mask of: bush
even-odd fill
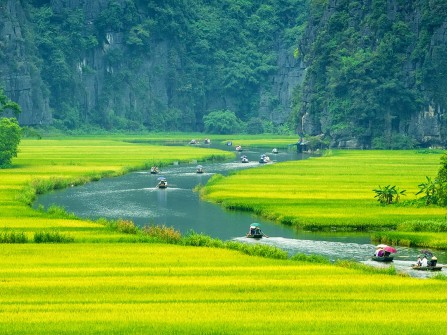
[[[0,233],[0,243],[27,243],[28,241],[28,239],[24,232],[17,232],[11,231],[13,232],[4,232]]]
[[[143,234],[147,235],[154,238],[158,241],[172,244],[176,244],[180,242],[181,238],[181,233],[173,228],[174,227],[168,227],[164,225],[161,226],[157,225],[152,225],[148,226],[144,226],[142,230]]]
[[[128,220],[121,220],[121,219],[117,221],[116,226],[116,230],[119,232],[127,234],[136,234],[137,232],[137,228],[133,222]]]
[[[71,237],[60,233],[60,232],[56,231],[48,232],[43,231],[41,232],[36,232],[34,235],[34,242],[37,243],[66,243],[73,242],[74,238]]]
[[[220,248],[224,247],[224,242],[218,239],[213,239],[212,237],[202,234],[195,233],[194,231],[190,231],[182,240],[182,244],[188,246],[200,246],[213,247]]]
[[[398,231],[415,232],[447,232],[447,222],[445,221],[425,220],[427,221],[415,220],[413,221],[408,221],[398,224],[397,229]]]

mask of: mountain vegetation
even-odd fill
[[[378,0],[255,0],[204,0],[162,1],[120,0],[55,2],[47,0],[3,0],[7,15],[0,16],[1,42],[5,47],[1,53],[0,81],[9,97],[25,107],[19,120],[22,124],[55,126],[68,132],[91,128],[162,131],[206,131],[205,116],[227,110],[240,120],[240,131],[248,133],[268,132],[320,136],[331,146],[373,148],[403,148],[444,145],[447,139],[445,112],[447,83],[447,0],[428,1]]]

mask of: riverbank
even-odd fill
[[[325,264],[315,258],[275,259],[244,255],[238,251],[205,246],[198,237],[196,247],[153,243],[132,232],[130,225],[123,224],[122,229],[114,230],[104,224],[73,218],[57,209],[50,212],[32,210],[22,199],[29,199],[30,189],[24,186],[37,179],[53,180],[57,187],[71,186],[67,181],[86,181],[118,174],[147,165],[152,159],[181,160],[198,159],[221,154],[198,148],[161,147],[127,142],[109,136],[105,138],[42,140],[25,140],[21,143],[19,156],[11,169],[0,170],[0,232],[23,232],[30,236],[37,232],[53,232],[72,239],[39,244],[14,242],[0,243],[1,297],[0,332],[19,334],[98,334],[148,333],[167,334],[289,334],[293,333],[380,334],[387,332],[414,334],[444,333],[447,329],[447,316],[443,313],[446,284],[444,275],[424,280],[395,275],[395,271],[380,271],[348,262],[335,265]],[[422,310],[425,318],[437,322],[426,324],[413,316]]]
[[[436,227],[445,225],[445,217],[446,209],[434,206],[426,206],[416,203],[418,186],[427,176],[434,177],[439,169],[441,152],[419,151],[330,151],[327,156],[266,166],[262,169],[254,169],[242,171],[227,177],[215,175],[201,191],[201,196],[206,200],[218,203],[228,209],[250,211],[283,224],[295,226],[299,229],[341,231],[370,231],[378,242],[398,244],[405,246],[417,246],[447,249],[447,234],[442,231],[424,231],[424,226]],[[406,192],[399,204],[381,205],[376,199],[373,189],[388,185],[395,185]],[[430,221],[432,225],[423,225]],[[422,223],[415,226],[415,222]]]

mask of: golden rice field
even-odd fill
[[[202,198],[219,203],[228,208],[250,210],[276,221],[308,229],[324,229],[341,230],[349,228],[354,229],[373,229],[379,227],[395,228],[397,224],[414,220],[445,220],[447,212],[445,208],[408,205],[383,206],[375,199],[373,190],[380,186],[393,185],[406,190],[406,196],[401,196],[401,202],[417,199],[418,185],[425,181],[426,176],[434,178],[440,166],[440,153],[434,154],[423,151],[353,151],[331,151],[331,155],[299,161],[268,165],[261,168],[242,171],[225,178],[217,177],[208,183],[202,191]],[[437,234],[437,240],[441,239],[443,243],[436,242],[437,246],[443,245],[447,248],[447,234]]]
[[[447,329],[447,316],[445,312],[447,281],[418,279],[380,274],[366,274],[359,271],[330,265],[316,265],[288,260],[275,260],[246,256],[227,250],[177,246],[115,243],[87,244],[69,245],[0,245],[0,307],[0,333],[5,334],[226,334],[419,334],[443,334]]]
[[[14,159],[12,169],[0,169],[0,228],[6,228],[24,231],[28,233],[40,230],[58,229],[82,240],[91,240],[100,241],[106,239],[123,238],[112,232],[105,231],[103,226],[90,222],[54,217],[35,211],[29,206],[23,202],[24,195],[29,191],[26,186],[36,180],[58,179],[67,180],[71,185],[102,177],[122,174],[131,169],[146,169],[155,164],[172,164],[173,161],[188,162],[194,159],[204,160],[214,156],[231,157],[233,153],[195,147],[184,147],[172,146],[162,147],[148,144],[124,142],[122,137],[110,137],[44,139],[38,140],[26,139],[21,142],[18,157]]]
[[[0,170],[0,231],[23,231],[29,234],[42,230],[57,230],[74,237],[74,243],[60,244],[0,244],[0,334],[371,334],[441,334],[447,332],[447,317],[445,313],[447,282],[444,277],[424,280],[394,275],[375,273],[343,266],[270,259],[244,255],[236,251],[222,249],[141,243],[131,236],[108,230],[98,223],[66,218],[35,211],[21,201],[29,183],[37,179],[63,178],[75,183],[80,180],[114,175],[160,162],[199,160],[223,153],[216,150],[195,148],[162,147],[148,144],[145,138],[138,138],[138,143],[123,142],[124,136],[109,136],[102,138],[68,138],[37,140],[23,140],[13,168]],[[297,185],[295,189],[286,183],[281,195],[284,200],[275,203],[290,208],[295,195],[304,200],[304,184],[293,170],[319,185],[331,186],[326,176],[335,166],[354,165],[343,169],[353,175],[348,179],[361,191],[362,178],[353,178],[363,170],[354,166],[363,160],[365,170],[376,163],[378,153],[367,162],[360,152],[338,152],[334,156],[297,162],[295,166],[285,163],[248,171],[245,178],[255,178],[254,171],[259,172],[255,185],[272,179],[271,169],[286,179],[290,176]],[[439,157],[424,155],[422,159],[411,159],[415,167],[410,175],[403,171],[396,174],[401,182],[420,178],[414,170],[422,166],[416,162],[426,162],[426,171],[435,172]],[[393,175],[391,165],[400,172],[401,163],[390,156],[386,174],[379,169],[370,169],[384,179]],[[229,177],[211,187],[210,195],[218,193],[216,187],[232,183],[246,173]],[[335,185],[344,185],[341,173],[333,179]],[[368,177],[375,188],[379,178]],[[240,189],[234,191],[234,197],[242,198]],[[327,198],[314,196],[316,204]],[[307,169],[314,172],[307,175],[301,172]],[[306,194],[319,194],[310,188]],[[367,201],[365,194],[358,201]],[[418,172],[423,178],[428,172]],[[351,194],[348,187],[344,194]],[[316,207],[310,201],[307,206]]]

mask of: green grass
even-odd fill
[[[231,157],[235,154],[218,150],[184,146],[169,146],[162,149],[158,146],[142,143],[130,143],[122,136],[97,137],[62,138],[35,140],[26,139],[21,142],[18,157],[13,161],[14,165],[11,169],[0,169],[0,205],[2,209],[0,213],[0,228],[8,228],[29,234],[39,231],[57,230],[61,233],[68,232],[71,237],[84,241],[97,241],[122,239],[122,235],[112,231],[104,229],[104,226],[97,223],[79,220],[72,216],[49,212],[35,211],[29,206],[35,196],[52,190],[82,184],[103,178],[117,176],[135,170],[149,169],[154,164],[161,166],[171,164],[175,161],[188,162],[195,160],[221,159]]]
[[[419,206],[410,203],[417,199],[415,193],[419,190],[417,185],[425,180],[425,176],[435,176],[440,165],[440,153],[432,154],[416,151],[333,151],[328,156],[270,165],[261,168],[242,171],[225,178],[216,175],[200,192],[204,199],[222,204],[225,208],[251,211],[268,218],[303,229],[338,230],[357,230],[396,229],[398,225],[405,228],[405,223],[416,220],[429,221],[444,221],[447,213],[446,208]],[[389,184],[394,185],[406,190],[407,196],[402,196],[400,204],[384,206],[379,203],[374,197],[373,189]],[[432,240],[433,244],[439,246],[439,237],[445,242],[447,234],[437,234],[437,241]],[[447,244],[443,244],[443,248],[447,248]]]
[[[21,143],[19,156],[11,169],[0,170],[0,238],[6,241],[0,244],[0,334],[331,334],[438,334],[447,332],[447,318],[445,311],[447,282],[442,274],[435,279],[423,280],[395,275],[393,270],[381,271],[347,262],[332,264],[321,258],[310,255],[298,255],[292,259],[285,259],[284,253],[272,249],[224,242],[197,234],[181,237],[167,227],[134,232],[131,222],[93,222],[79,220],[57,207],[44,211],[33,210],[27,205],[36,191],[45,192],[53,188],[92,181],[105,176],[113,176],[152,165],[154,161],[168,164],[173,161],[199,160],[218,157],[222,152],[194,147],[160,147],[152,144],[162,139],[162,135],[126,137],[119,136],[25,140]],[[255,185],[274,179],[268,169],[285,174],[275,182],[292,177],[295,189],[286,182],[281,193],[282,201],[270,200],[293,208],[286,198],[294,199],[298,194],[331,194],[328,188],[331,184],[326,176],[332,168],[349,162],[356,174],[363,170],[354,166],[362,161],[366,167],[378,158],[371,155],[367,164],[358,152],[341,152],[331,158],[310,159],[289,167],[289,162],[247,171],[247,176]],[[424,172],[415,173],[412,180],[436,170],[438,157],[429,157]],[[307,184],[300,179],[315,180],[315,185],[327,185],[325,190],[304,189]],[[213,187],[229,185],[239,174],[214,183]],[[389,164],[400,170],[402,162],[388,153]],[[326,197],[316,196],[306,206],[317,206]],[[373,207],[382,208],[372,200],[372,190],[367,201],[365,186],[364,199]],[[181,142],[188,139],[168,133],[166,137]],[[376,169],[371,169],[381,177],[396,175]],[[412,224],[412,230],[427,229],[428,225]],[[347,188],[335,198],[342,205],[343,194],[349,193]],[[242,200],[240,189],[234,188],[234,196]],[[412,159],[414,167],[422,168],[417,159]],[[403,171],[400,181],[410,181]],[[370,176],[373,185],[367,189],[375,188],[377,180]],[[153,244],[154,240],[177,244]],[[340,180],[344,172],[340,171],[334,181]],[[257,140],[267,145],[268,138]],[[401,153],[411,158],[415,153]],[[35,243],[35,235],[43,243]],[[302,173],[311,167],[312,173]],[[245,191],[252,190],[248,182]],[[406,232],[420,236],[420,232]]]
[[[106,243],[102,244],[52,245],[0,245],[1,297],[0,330],[2,334],[71,334],[75,333],[90,334],[104,333],[111,334],[149,333],[154,334],[381,334],[385,333],[408,334],[441,334],[447,329],[447,318],[445,311],[447,281],[425,280],[365,272],[347,267],[288,260],[275,260],[242,255],[234,251],[209,248],[160,245]],[[437,322],[420,322],[425,319]]]

